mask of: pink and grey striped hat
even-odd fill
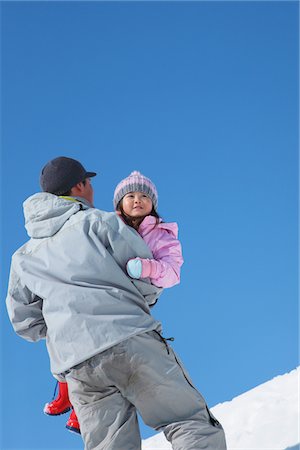
[[[115,210],[117,208],[118,204],[125,195],[130,192],[141,192],[146,194],[152,201],[154,209],[157,210],[158,200],[158,194],[155,186],[151,180],[143,175],[137,171],[133,171],[129,176],[121,181],[117,186],[114,193],[114,197],[113,201]]]

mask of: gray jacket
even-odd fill
[[[149,280],[133,280],[127,276],[125,267],[128,260],[135,257],[151,258],[152,254],[140,235],[133,229],[127,226],[113,213],[104,212],[86,205],[84,201],[63,199],[48,193],[38,193],[28,198],[24,203],[25,226],[31,239],[13,254],[7,299],[7,307],[10,319],[17,334],[29,341],[36,341],[46,338],[52,373],[59,374],[95,355],[135,335],[151,330],[160,330],[160,324],[151,316],[149,307],[158,297],[162,290],[151,284]]]

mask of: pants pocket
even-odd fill
[[[184,376],[184,377],[190,386],[197,391],[198,391],[196,387],[194,386],[192,381],[189,375],[183,365],[179,358],[176,354],[172,348],[171,347],[171,351],[176,361],[176,362],[180,368]]]
[[[175,359],[183,374],[186,380],[190,386],[198,392],[197,388],[193,385],[192,381],[184,367],[180,360],[176,355],[174,351],[171,349]],[[209,420],[212,425],[216,427],[222,428],[220,423],[219,422],[214,416],[208,407],[206,403],[205,403],[205,407],[208,415]],[[204,400],[203,398],[204,403],[205,402]]]
[[[209,416],[210,422],[211,422],[213,426],[217,427],[222,428],[220,423],[215,417],[210,410],[206,404],[206,409]]]

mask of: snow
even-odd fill
[[[227,402],[217,405],[211,409],[216,418],[222,423],[226,436],[228,450],[300,450],[299,419],[299,381],[300,367],[288,373],[274,378]],[[163,432],[143,441],[142,450],[172,450],[171,446],[164,437]]]

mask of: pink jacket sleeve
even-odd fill
[[[174,286],[180,282],[180,269],[183,263],[181,244],[177,238],[178,232],[177,224],[173,223],[161,223],[153,229],[153,236],[148,237],[148,245],[153,253],[154,259],[140,259],[142,263],[142,278],[150,277],[151,283],[158,287],[166,288]]]

